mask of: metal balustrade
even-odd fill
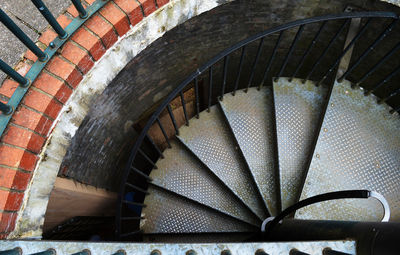
[[[71,36],[74,32],[82,26],[84,22],[108,2],[108,0],[98,0],[96,1],[85,9],[79,0],[71,0],[73,4],[79,13],[79,16],[73,19],[69,25],[64,30],[60,25],[45,5],[41,0],[31,0],[32,2],[59,36],[53,40],[46,49],[42,51],[12,20],[4,11],[0,9],[0,21],[30,50],[39,58],[32,66],[26,75],[22,76],[8,65],[4,61],[0,60],[0,69],[17,82],[19,83],[19,87],[15,91],[9,100],[7,104],[0,102],[0,136],[1,136],[9,122],[15,109],[17,108],[30,86],[38,76],[52,57],[57,51]]]

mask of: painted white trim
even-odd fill
[[[96,97],[102,93],[107,86],[126,65],[139,53],[165,33],[180,24],[200,14],[232,0],[172,0],[136,25],[125,35],[119,39],[91,69],[81,82],[61,111],[53,125],[51,133],[44,147],[30,183],[25,193],[24,201],[18,216],[15,230],[10,234],[8,238],[31,238],[36,239],[41,238],[43,224],[49,198],[55,182],[60,166],[72,139],[90,108],[90,104]]]

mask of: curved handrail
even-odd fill
[[[307,198],[287,208],[283,211],[276,217],[270,217],[264,220],[261,226],[261,232],[269,232],[286,217],[290,215],[300,209],[307,206],[318,203],[332,200],[345,199],[357,199],[355,198],[366,199],[372,197],[378,200],[382,205],[384,210],[384,214],[381,221],[385,222],[389,221],[390,215],[390,208],[388,203],[386,199],[380,194],[374,191],[364,190],[346,190],[344,191],[339,191],[326,193]]]
[[[195,81],[197,86],[197,77],[210,68],[216,63],[235,51],[246,46],[250,43],[266,37],[267,36],[278,32],[282,32],[288,29],[309,24],[329,21],[334,20],[343,20],[357,18],[380,18],[399,19],[398,15],[392,12],[355,12],[353,13],[345,13],[334,15],[330,15],[314,17],[291,22],[261,32],[241,41],[230,47],[222,51],[191,74],[168,94],[168,95],[152,114],[140,133],[132,149],[125,169],[122,175],[121,187],[119,192],[117,209],[116,226],[117,227],[116,232],[119,238],[121,235],[121,217],[123,201],[123,197],[130,170],[136,157],[137,153],[145,138],[150,128],[156,121],[161,113],[178,94],[184,90],[191,82]]]

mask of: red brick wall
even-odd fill
[[[14,229],[17,215],[23,201],[24,193],[33,173],[41,151],[51,130],[50,130],[61,109],[85,75],[110,47],[133,26],[160,7],[168,2],[168,0],[115,0],[108,3],[94,15],[79,29],[72,36],[49,62],[45,68],[32,85],[14,114],[0,141],[0,239],[5,238]],[[14,80],[6,79],[0,88],[1,101],[7,102],[18,85]],[[16,70],[23,75],[27,73],[33,63],[38,58],[28,50],[24,56],[24,60],[16,66]],[[79,16],[76,10],[72,5],[57,19],[64,28],[71,22],[72,18]],[[50,28],[43,32],[39,39],[38,45],[44,48],[58,35]],[[92,4],[95,0],[86,0],[87,5]]]

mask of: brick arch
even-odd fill
[[[30,88],[14,114],[0,141],[0,239],[9,238],[40,237],[48,199],[68,144],[74,133],[88,110],[87,99],[82,101],[83,95],[94,97],[102,92],[106,86],[132,58],[167,31],[188,19],[228,1],[206,0],[127,0],[115,0],[108,3],[89,19],[78,29],[49,62]],[[15,69],[24,76],[37,59],[29,49]],[[14,80],[6,79],[0,88],[0,101],[7,102],[18,85]],[[57,18],[62,27],[66,27],[78,14],[74,7],[70,6],[65,13]],[[44,48],[58,35],[50,28],[43,32],[36,44]],[[100,84],[95,75],[103,75],[108,69],[114,69]],[[95,0],[86,0],[89,5]],[[144,35],[146,40],[138,42]],[[128,49],[121,52],[120,47]]]

